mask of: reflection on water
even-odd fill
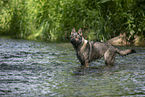
[[[145,96],[145,55],[145,47],[133,47],[137,52],[137,53],[123,57],[117,56],[115,63],[117,65],[111,68],[105,66],[103,58],[90,64],[90,68],[79,68],[80,64],[77,59],[73,48],[70,43],[52,43],[40,42],[24,40],[16,39],[0,38],[0,96],[4,97],[15,96],[13,97],[20,96],[60,96],[64,96],[68,97],[73,96],[83,97],[103,96],[129,96],[127,97],[134,96]],[[121,49],[133,48],[131,47],[118,47]]]

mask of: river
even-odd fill
[[[16,39],[6,38],[0,37],[0,97],[28,97],[33,96],[38,97],[36,96],[45,97],[84,97],[107,96],[111,96],[109,97],[116,96],[135,97],[137,96],[141,97],[145,96],[145,47],[125,46],[120,46],[117,48],[124,49],[132,48],[137,51],[136,53],[123,57],[116,55],[115,66],[111,68],[105,66],[104,60],[100,59],[94,62],[90,63],[90,68],[83,69],[79,68],[80,64],[75,54],[75,51],[70,43],[52,42],[54,43],[47,42],[31,41],[33,40]]]

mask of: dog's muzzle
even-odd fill
[[[71,40],[71,43],[75,43],[75,39],[73,37]]]

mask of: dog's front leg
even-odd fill
[[[89,63],[87,59],[86,61],[82,61],[81,64],[81,68],[84,68],[89,67]]]
[[[89,67],[89,61],[87,59],[85,62],[85,66],[88,67]]]

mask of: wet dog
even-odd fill
[[[78,58],[81,63],[81,66],[85,67],[89,67],[89,62],[93,61],[97,59],[99,59],[103,57],[104,57],[105,61],[105,64],[108,66],[113,66],[114,64],[116,53],[122,56],[128,55],[129,54],[137,52],[134,49],[120,50],[112,45],[108,43],[102,42],[97,42],[85,40],[82,35],[82,32],[81,27],[77,33],[75,30],[75,28],[73,28],[71,34],[71,42],[76,52],[76,54]]]

